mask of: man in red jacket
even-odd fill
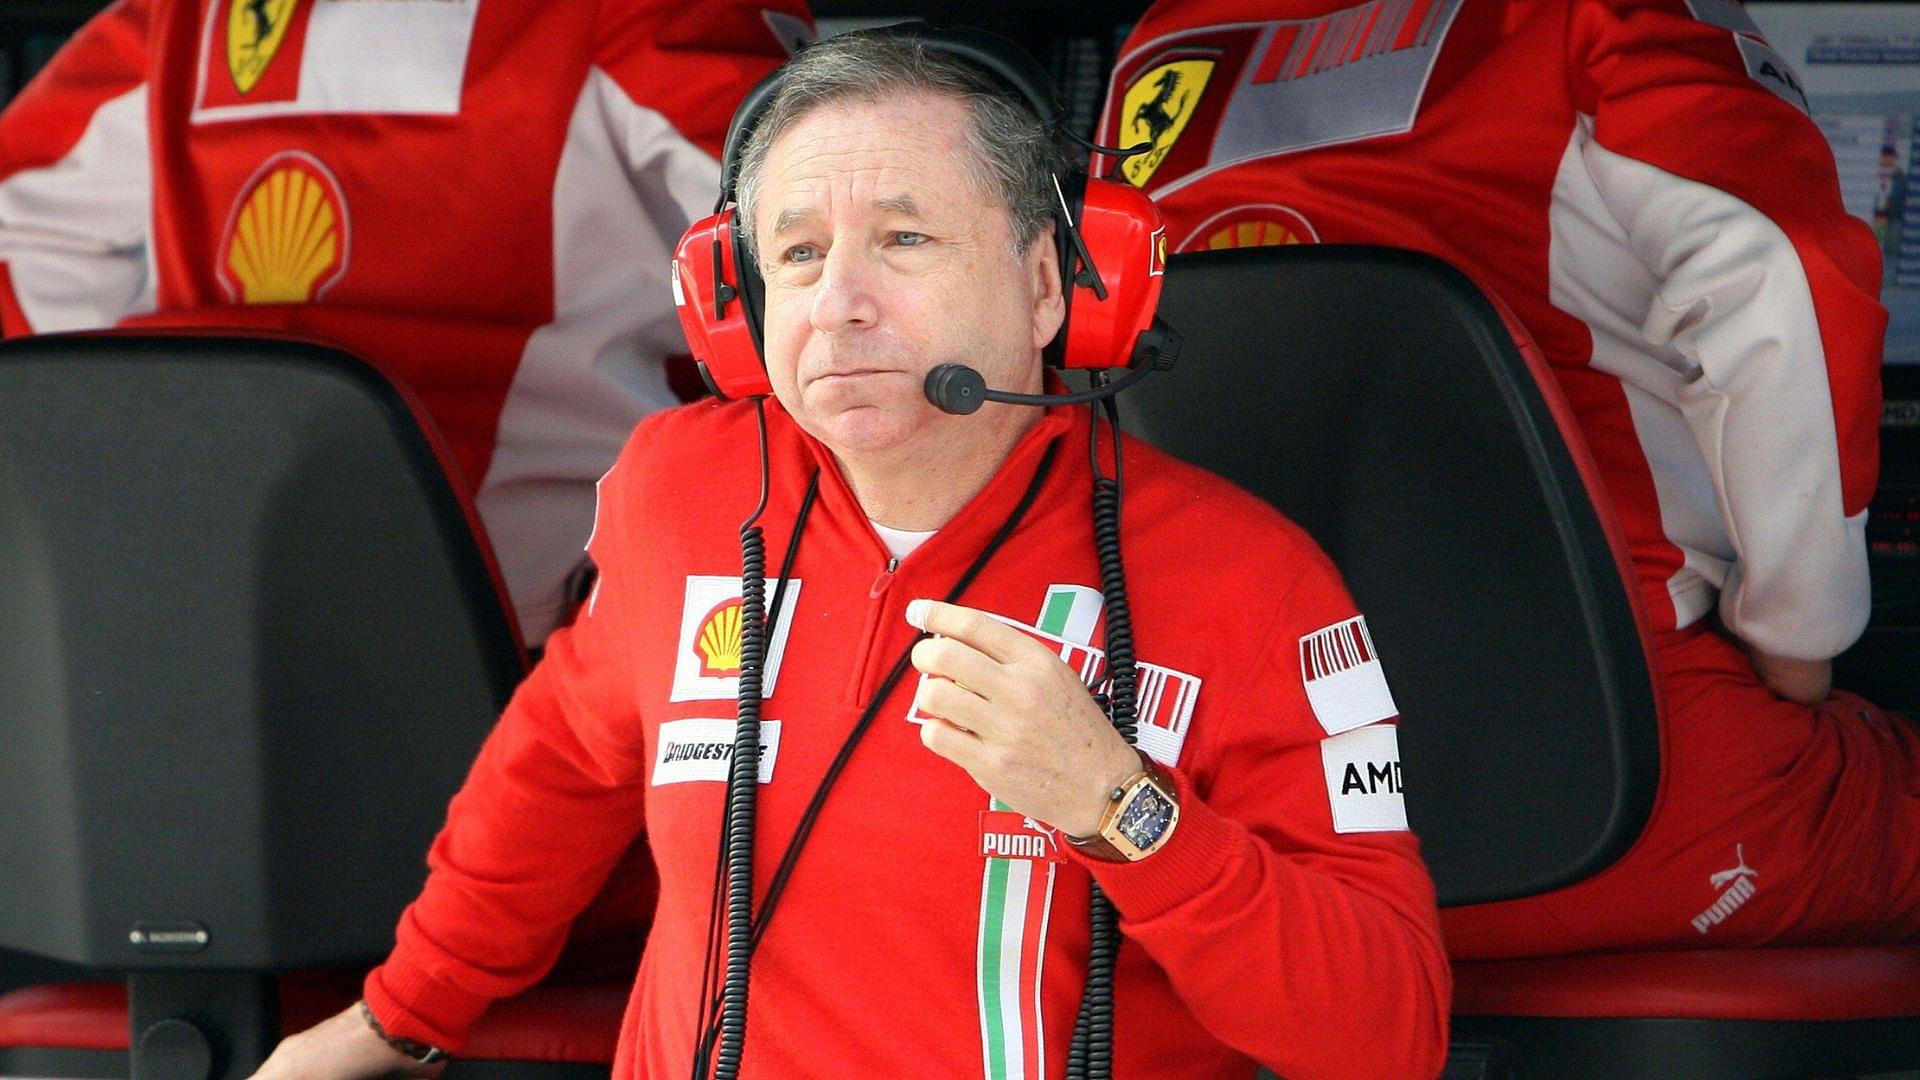
[[[1880,255],[1869,228],[1842,208],[1833,160],[1788,65],[1733,0],[1162,0],[1135,27],[1115,70],[1102,141],[1152,146],[1123,168],[1161,207],[1178,251],[1303,242],[1379,244],[1427,251],[1463,270],[1510,307],[1541,352],[1585,439],[1630,552],[1665,709],[1661,790],[1645,834],[1614,868],[1548,897],[1448,911],[1444,923],[1454,955],[1481,957],[1652,945],[1909,940],[1920,935],[1920,737],[1908,721],[1831,687],[1831,658],[1857,638],[1869,615],[1864,519],[1875,481],[1881,344]]]
[[[1089,888],[1096,882],[1119,910],[1124,937],[1113,985],[1113,1071],[1120,1077],[1250,1077],[1257,1061],[1292,1078],[1433,1076],[1443,1063],[1448,986],[1431,889],[1404,817],[1391,695],[1360,615],[1311,539],[1251,496],[1137,443],[1100,438],[1099,457],[1125,459],[1124,536],[1140,675],[1140,751],[1128,747],[1088,692],[1106,661],[1086,410],[990,404],[968,417],[937,412],[922,390],[934,364],[966,362],[1000,390],[1041,391],[1041,352],[1063,324],[1060,270],[1050,234],[1058,149],[1031,109],[967,63],[877,34],[816,45],[795,61],[745,154],[740,193],[764,278],[770,474],[763,514],[775,622],[764,672],[755,864],[776,866],[848,733],[871,716],[770,919],[762,874],[742,1076],[1063,1075],[1089,954]],[[614,854],[644,831],[661,873],[661,903],[622,1033],[616,1077],[686,1077],[703,1035],[717,844],[741,667],[740,525],[761,495],[754,404],[694,404],[645,421],[605,480],[590,549],[603,574],[581,620],[561,632],[488,741],[433,850],[429,885],[403,919],[395,953],[366,980],[366,1015],[351,1010],[282,1045],[262,1077],[365,1076],[459,1045],[483,1008],[537,978],[567,920]]]
[[[530,647],[562,620],[592,514],[593,486],[640,417],[680,401],[665,359],[684,350],[663,278],[674,241],[711,200],[721,139],[736,102],[812,31],[801,0],[615,0],[552,4],[536,0],[119,0],[85,27],[0,117],[0,332],[9,336],[125,326],[287,331],[329,341],[378,367],[415,396],[446,439],[458,484],[474,501]]]

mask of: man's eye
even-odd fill
[[[787,263],[805,263],[813,261],[818,255],[818,250],[812,244],[800,244],[787,249],[784,256]]]
[[[926,235],[913,232],[895,232],[894,237],[895,242],[903,246],[916,246],[927,241]]]

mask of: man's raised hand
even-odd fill
[[[923,745],[967,771],[980,787],[1016,811],[1078,837],[1096,832],[1111,791],[1139,771],[1140,759],[1103,714],[1076,673],[1041,642],[976,609],[930,600],[915,600],[907,608],[907,622],[933,635],[914,646],[911,662],[926,676],[914,700],[919,711],[930,719],[921,728]]]

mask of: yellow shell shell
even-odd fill
[[[742,637],[742,603],[736,599],[710,614],[698,635],[697,646],[704,660],[705,675],[738,673],[741,665]]]
[[[1301,238],[1285,226],[1276,221],[1243,221],[1220,229],[1207,237],[1205,246],[1209,249],[1283,245],[1301,243]]]
[[[241,284],[242,300],[251,304],[298,303],[312,300],[316,281],[336,265],[340,250],[339,216],[326,185],[306,170],[288,165],[276,169],[254,187],[239,212],[227,256],[228,266]]]

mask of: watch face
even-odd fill
[[[1143,787],[1124,812],[1117,825],[1117,831],[1138,848],[1147,849],[1162,837],[1171,822],[1173,808],[1172,803],[1151,787]]]

